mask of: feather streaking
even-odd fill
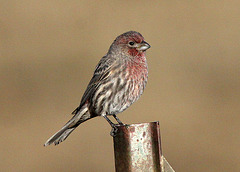
[[[80,104],[72,113],[74,116],[63,126],[64,127],[45,142],[44,147],[53,143],[56,145],[65,140],[76,127],[87,120],[99,116],[103,116],[114,128],[114,124],[106,117],[109,115],[113,115],[116,120],[122,125],[121,121],[115,115],[125,110],[141,96],[146,85],[148,76],[148,69],[146,57],[146,50],[151,47],[146,41],[145,43],[143,36],[139,33],[135,31],[129,31],[117,37],[110,47],[108,52],[99,62],[83,96]]]

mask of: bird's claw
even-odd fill
[[[112,126],[112,131],[111,129],[110,135],[113,137],[115,137],[118,131],[118,128],[116,126]]]

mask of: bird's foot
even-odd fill
[[[111,136],[114,137],[117,135],[118,129],[115,124],[114,126],[113,124],[112,129],[110,133]]]

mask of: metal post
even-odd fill
[[[162,155],[160,135],[160,131],[159,122],[151,122],[149,123],[145,123],[117,126],[118,131],[114,139],[115,166],[116,172],[161,172],[165,171],[172,172],[174,171],[171,167],[170,170],[165,170],[164,166],[164,162],[167,162]]]

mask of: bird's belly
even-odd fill
[[[143,92],[145,85],[145,83],[133,81],[134,80],[128,80],[127,83],[124,88],[120,90],[116,89],[117,90],[110,102],[107,109],[107,114],[111,115],[113,114],[117,114],[124,111],[125,110],[133,103],[138,100],[141,95]]]
[[[112,83],[112,87],[108,89],[102,89],[104,90],[100,93],[101,95],[96,98],[92,105],[94,112],[96,114],[99,116],[102,115],[110,115],[117,114],[123,111],[129,107],[132,103],[132,98],[130,101],[128,94],[129,94],[129,90],[127,90],[127,85],[123,86],[119,85],[117,86],[115,85],[116,81],[113,85]],[[98,93],[95,95],[99,95]]]
[[[130,105],[139,99],[139,98],[142,94],[145,87],[147,81],[147,77],[132,78],[132,77],[128,78],[121,77],[117,78],[113,78],[110,80],[106,81],[107,84],[102,84],[95,93],[94,97],[93,98],[94,101],[92,103],[91,108],[94,114],[98,116],[105,115],[111,115],[120,113],[127,109]]]
[[[117,93],[112,99],[107,110],[108,112],[106,113],[111,115],[113,114],[117,114],[123,111],[129,107],[132,103],[130,103],[130,102],[127,98],[126,91],[119,91],[121,92],[117,92]]]

